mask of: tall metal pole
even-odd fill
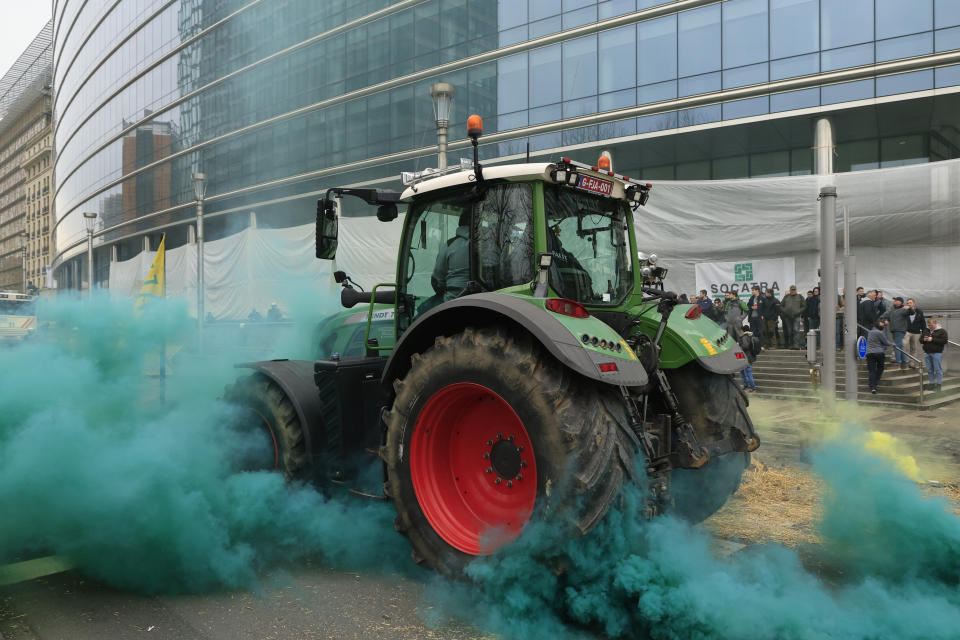
[[[98,214],[94,212],[83,212],[83,217],[87,232],[88,237],[87,242],[87,270],[88,292],[88,298],[92,298],[93,294],[94,282],[93,253],[93,236],[96,219]]]
[[[26,294],[27,273],[26,266],[27,244],[29,235],[26,231],[22,231],[20,235],[21,240],[22,272],[22,291]]]
[[[845,400],[856,402],[858,398],[858,375],[855,350],[858,335],[857,326],[856,271],[856,263],[855,256],[847,254],[845,258],[844,269],[844,281],[846,290],[844,323],[845,327],[844,355],[845,371]]]
[[[821,250],[821,268],[820,329],[822,360],[823,364],[821,374],[822,386],[830,400],[834,399],[836,391],[836,320],[837,298],[836,239],[836,203],[837,191],[835,186],[824,186],[820,188],[821,228],[822,245]]]
[[[88,228],[87,257],[88,267],[87,271],[88,285],[88,298],[92,298],[93,294],[94,282],[93,248],[93,230]]]
[[[203,204],[206,187],[206,176],[202,173],[194,173],[193,176],[197,206],[196,213],[197,270],[197,317],[198,341],[204,327],[204,301],[205,295],[204,272],[204,262],[203,251],[204,247],[203,224]]]

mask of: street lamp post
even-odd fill
[[[27,291],[27,271],[26,267],[27,245],[29,235],[27,231],[22,231],[20,235],[22,242],[21,252],[22,256],[22,289],[25,294]]]
[[[87,267],[88,287],[88,297],[92,298],[94,285],[93,245],[93,235],[97,213],[93,212],[84,212],[83,215],[87,233],[87,257],[88,263]]]
[[[204,173],[197,172],[192,174],[197,204],[196,232],[197,250],[197,321],[198,331],[202,332],[204,319],[204,301],[205,293],[204,289],[203,228],[203,203],[206,190],[207,178]]]
[[[447,142],[452,102],[456,91],[452,84],[445,82],[437,82],[430,86],[430,94],[433,101],[437,133],[438,161],[438,170],[444,170],[447,166]]]

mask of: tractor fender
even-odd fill
[[[647,385],[648,375],[639,360],[628,350],[630,359],[614,356],[584,348],[579,339],[551,313],[516,296],[496,293],[481,293],[461,297],[437,306],[418,318],[402,335],[386,364],[382,381],[389,394],[393,392],[392,381],[405,376],[410,367],[412,354],[421,353],[433,345],[436,336],[456,334],[466,326],[475,327],[497,325],[506,325],[528,333],[564,366],[585,377],[607,384],[632,387]],[[604,332],[616,333],[606,324],[592,316],[587,320],[596,324],[597,333]],[[612,362],[616,364],[616,371],[602,372],[598,365]]]
[[[251,369],[265,376],[279,385],[293,405],[302,426],[306,450],[312,459],[316,451],[315,445],[322,447],[324,439],[323,405],[314,380],[314,361],[278,359],[266,361],[252,362],[236,364],[235,369]]]
[[[687,318],[679,307],[671,314],[661,340],[660,367],[666,370],[677,369],[695,359],[705,371],[720,374],[731,374],[739,372],[748,366],[749,362],[736,340],[714,322],[705,316]],[[636,330],[651,336],[655,334],[660,320],[659,312],[642,315],[640,325]],[[639,307],[630,311],[635,313],[643,308]]]

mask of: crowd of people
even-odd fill
[[[942,356],[948,337],[945,329],[939,326],[935,319],[927,319],[914,298],[895,297],[888,303],[881,290],[858,287],[856,293],[858,335],[866,338],[869,387],[875,394],[885,367],[887,350],[893,350],[892,365],[899,370],[924,367],[928,373],[929,389],[940,391],[943,379]],[[757,286],[752,287],[750,297],[743,301],[736,292],[726,292],[724,298],[710,298],[704,289],[698,295],[680,296],[688,301],[699,305],[702,313],[726,329],[740,343],[751,365],[762,350],[776,348],[805,349],[808,331],[820,328],[820,287],[815,287],[801,295],[794,284],[782,298],[778,299],[772,289],[763,291]],[[846,302],[846,290],[837,297],[837,317],[836,348],[842,347],[844,331],[843,320]],[[749,365],[742,375],[744,387],[749,390],[757,389]]]

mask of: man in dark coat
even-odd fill
[[[781,302],[781,314],[783,322],[783,329],[784,343],[785,348],[799,349],[802,341],[801,330],[801,317],[805,307],[805,303],[803,298],[797,291],[796,285],[791,285],[788,294],[784,296]]]
[[[905,304],[905,308],[909,309],[905,346],[906,351],[912,356],[922,362],[924,358],[924,353],[921,348],[921,337],[926,324],[923,312],[917,305],[916,300],[912,298],[908,298]],[[912,369],[921,366],[911,359],[909,365]]]
[[[754,286],[751,290],[752,295],[747,302],[747,317],[751,332],[763,343],[763,308],[765,304],[763,297],[758,286]]]
[[[781,306],[779,300],[775,297],[772,289],[767,289],[763,301],[762,314],[763,320],[765,345],[768,349],[777,347],[779,340],[778,322],[781,310]]]
[[[867,334],[867,351],[866,355],[869,375],[869,386],[872,394],[876,394],[878,385],[884,371],[884,361],[886,348],[893,346],[886,336],[883,330],[886,322],[882,320],[877,320],[874,325]]]
[[[872,329],[879,318],[876,308],[877,291],[871,289],[861,301],[860,305],[859,322],[862,327],[867,327],[861,329],[864,336],[871,329]]]
[[[923,333],[921,338],[925,355],[925,361],[932,390],[941,391],[943,378],[942,361],[943,350],[948,340],[948,336],[945,329],[938,327],[937,321],[932,318],[927,321],[928,327]]]
[[[805,325],[808,330],[819,329],[820,325],[820,291],[819,287],[814,287],[812,293],[806,300],[806,306],[804,311]]]

